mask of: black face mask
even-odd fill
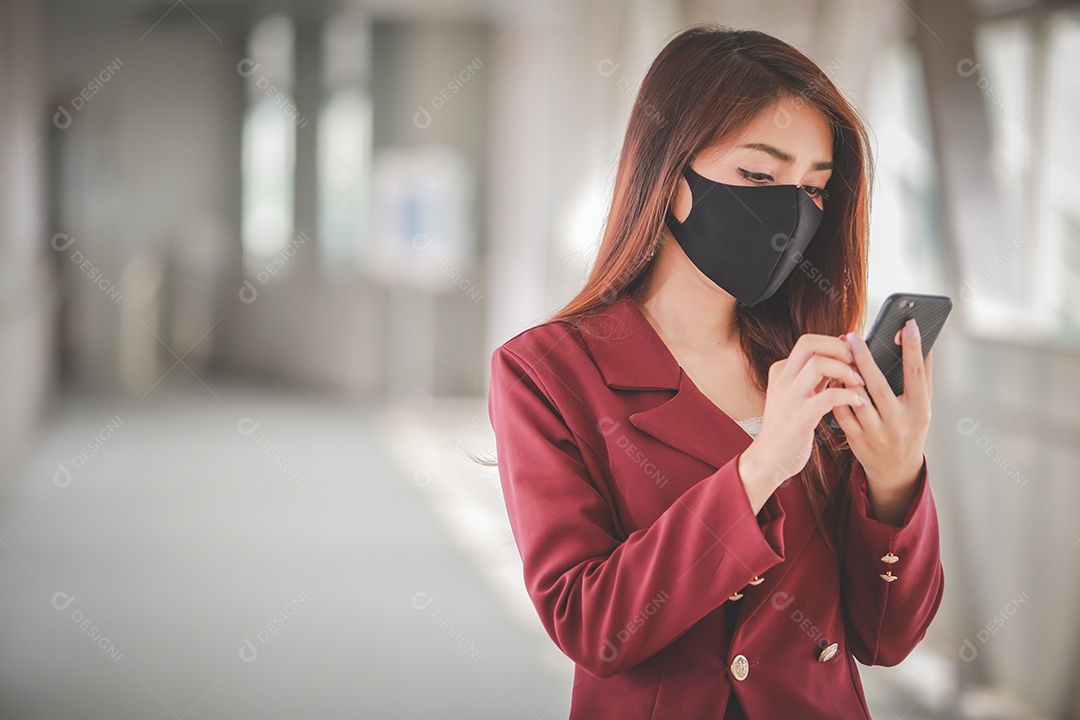
[[[720,183],[701,176],[687,164],[683,170],[692,194],[692,209],[681,224],[668,209],[666,224],[688,257],[700,271],[744,306],[752,306],[770,297],[786,279],[802,259],[803,252],[819,227],[824,213],[806,191],[795,185],[745,186]]]

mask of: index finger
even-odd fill
[[[822,355],[835,358],[849,364],[855,361],[848,343],[840,338],[818,334],[807,333],[800,336],[793,347],[788,359],[787,368],[792,375],[797,374],[813,355]]]

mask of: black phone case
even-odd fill
[[[868,333],[867,342],[875,361],[897,396],[903,394],[903,377],[902,346],[894,343],[894,337],[909,319],[914,317],[919,327],[923,358],[928,354],[952,308],[952,301],[948,296],[910,293],[893,293],[886,299]],[[828,416],[829,426],[835,429],[839,428],[831,411]]]

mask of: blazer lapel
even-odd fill
[[[749,446],[753,440],[738,424],[698,390],[685,372],[680,372],[678,393],[654,408],[631,414],[628,420],[635,426],[666,444],[705,462],[718,469]]]
[[[675,394],[652,408],[631,414],[628,419],[633,425],[667,445],[718,468],[750,445],[752,439],[733,419],[721,410],[695,386],[632,298],[623,291],[604,311],[587,319],[588,331],[583,333],[585,341],[607,385],[615,389],[632,390],[676,390]]]
[[[753,440],[743,428],[700,391],[685,372],[632,298],[624,290],[602,311],[588,317],[583,338],[607,385],[613,389],[642,391],[675,390],[675,394],[651,408],[630,414],[629,420],[633,425],[661,442],[718,469],[749,446]],[[816,523],[801,483],[797,477],[775,491],[787,516],[784,526],[785,561],[765,575],[765,582],[745,589],[736,626],[736,632],[760,607],[792,567],[792,562],[803,550],[815,531]]]

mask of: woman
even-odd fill
[[[576,665],[570,718],[752,718],[869,718],[856,663],[895,665],[923,638],[944,593],[937,520],[923,449],[930,416],[932,358],[923,359],[915,323],[897,335],[905,365],[905,395],[895,396],[856,331],[863,322],[871,164],[865,130],[856,113],[816,65],[792,46],[760,32],[698,26],[682,32],[662,50],[645,77],[627,128],[609,217],[595,265],[582,291],[555,317],[508,340],[492,355],[489,405],[507,511],[524,566],[526,588],[550,637]]]

